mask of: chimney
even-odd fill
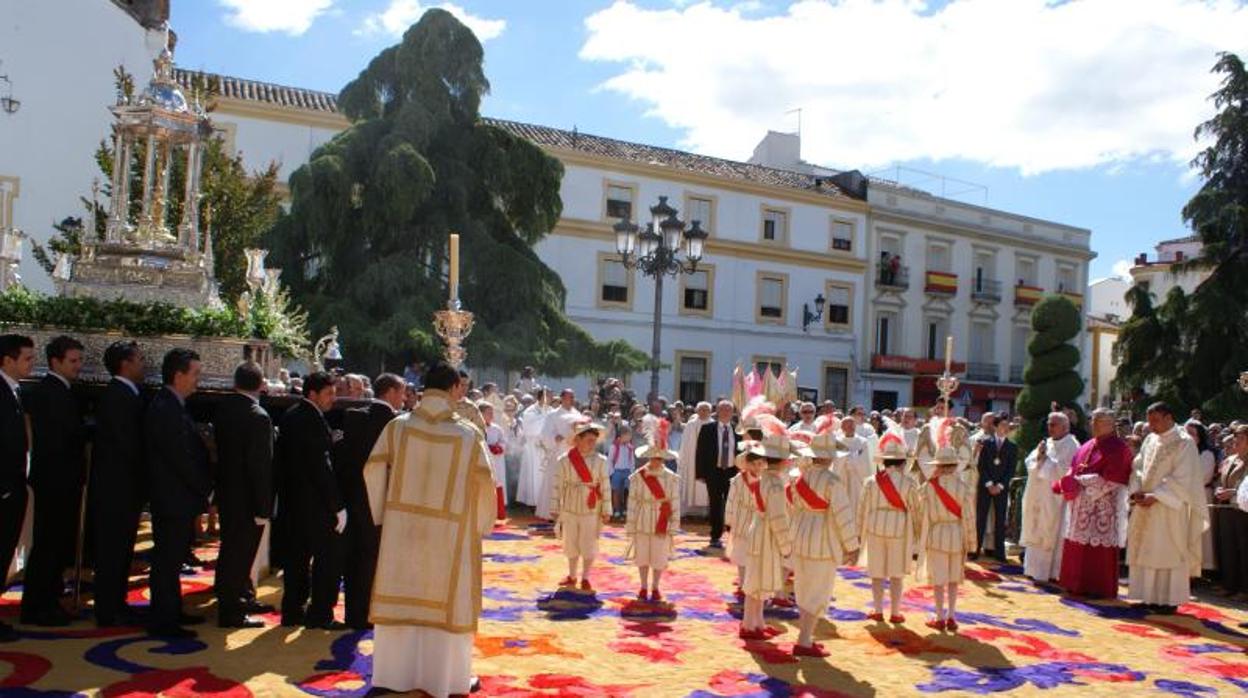
[[[1147,253],[1140,253],[1135,260],[1135,266],[1143,266],[1147,264]]]

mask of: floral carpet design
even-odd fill
[[[667,605],[636,605],[636,571],[623,560],[627,543],[619,527],[606,528],[592,595],[552,588],[567,572],[560,548],[546,530],[518,521],[497,529],[485,543],[483,615],[473,662],[485,696],[668,696],[685,697],[884,696],[929,694],[1162,695],[1194,697],[1248,692],[1248,610],[1213,600],[1186,604],[1173,616],[1152,615],[1122,603],[1101,603],[1061,597],[1022,578],[1018,567],[972,564],[959,598],[958,634],[928,630],[922,623],[932,607],[931,588],[914,584],[905,590],[905,625],[880,624],[868,620],[869,582],[860,569],[842,568],[832,605],[816,636],[833,654],[828,659],[795,658],[789,653],[796,636],[796,609],[768,609],[771,623],[788,631],[771,641],[740,641],[736,635],[740,608],[733,596],[734,567],[720,557],[704,555],[705,535],[692,532],[678,536],[676,557],[663,580]],[[189,606],[210,616],[198,639],[168,642],[145,637],[138,628],[98,630],[85,619],[64,630],[23,629],[21,641],[0,646],[0,696],[291,696],[355,697],[370,691],[372,633],[282,628],[273,614],[262,629],[225,631],[212,626],[211,563],[205,571],[182,578]],[[0,599],[0,615],[15,621],[19,586]],[[260,588],[262,599],[274,604],[280,597],[280,579],[269,579]],[[147,589],[136,576],[131,602],[145,604]],[[201,558],[212,560],[216,546],[200,550]]]

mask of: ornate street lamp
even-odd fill
[[[807,331],[810,324],[822,318],[826,302],[825,298],[819,293],[814,300],[814,313],[811,312],[808,304],[803,303],[803,332]]]
[[[8,87],[5,95],[0,97],[0,108],[6,113],[11,115],[17,112],[20,108],[21,104],[20,100],[16,99],[12,96],[12,83],[7,74],[0,76],[0,82],[4,82]]]
[[[700,221],[694,220],[688,226],[677,217],[677,210],[667,203],[668,196],[660,196],[658,204],[650,208],[652,220],[643,230],[626,218],[615,225],[616,249],[625,268],[636,269],[655,279],[655,296],[651,356],[650,390],[648,400],[657,398],[662,324],[662,298],[664,277],[695,273],[702,257],[708,233],[701,228]]]

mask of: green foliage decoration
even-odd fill
[[[1023,376],[1025,386],[1017,398],[1016,409],[1023,421],[1017,441],[1021,455],[1029,453],[1045,435],[1046,418],[1054,402],[1063,407],[1076,406],[1076,402],[1084,387],[1084,382],[1077,371],[1081,358],[1080,350],[1069,342],[1080,333],[1082,318],[1080,310],[1070,299],[1060,295],[1048,295],[1032,309],[1031,322],[1032,335],[1027,347],[1029,356]]]
[[[41,328],[54,327],[68,331],[94,332],[115,331],[138,337],[185,335],[196,337],[228,337],[261,339],[269,341],[277,354],[292,358],[305,357],[309,346],[304,314],[290,310],[284,292],[272,297],[261,292],[245,318],[233,308],[187,308],[165,303],[138,303],[129,301],[44,295],[21,287],[14,287],[0,294],[0,325],[21,325]]]

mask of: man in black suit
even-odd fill
[[[20,381],[30,376],[34,365],[34,343],[29,337],[13,334],[0,335],[0,377],[4,384],[0,389],[0,583],[0,587],[7,588],[7,574],[12,563],[25,517],[27,502],[27,461],[28,439],[25,413],[20,396]],[[0,620],[0,642],[14,641],[18,638],[16,630]]]
[[[979,475],[976,510],[977,537],[976,556],[981,554],[990,505],[993,511],[994,557],[999,561],[1005,561],[1006,554],[1005,535],[1006,510],[1008,502],[1008,485],[1015,471],[1017,456],[1017,446],[1007,438],[1008,422],[998,414],[990,419],[993,433],[982,434],[979,455],[977,463]]]
[[[339,489],[332,462],[333,436],[323,413],[332,408],[335,400],[334,378],[326,372],[315,372],[306,377],[303,387],[304,397],[282,417],[277,444],[278,476],[281,484],[277,508],[284,541],[284,592],[281,607],[283,625],[338,630],[346,626],[333,620],[332,612],[337,601],[341,559],[341,535],[345,529],[348,517]]]
[[[59,599],[64,588],[63,570],[74,563],[79,524],[82,490],[85,478],[85,447],[87,435],[80,408],[71,387],[81,371],[83,345],[71,337],[57,336],[44,348],[50,370],[35,388],[25,391],[23,400],[31,427],[31,456],[29,482],[34,500],[33,541],[25,572],[20,616],[23,623],[47,627],[66,626],[71,618],[60,605]]]
[[[711,547],[722,548],[721,540],[724,527],[724,516],[730,480],[737,472],[735,465],[737,446],[740,439],[732,423],[734,408],[731,402],[722,399],[716,406],[716,420],[702,426],[698,434],[695,449],[695,477],[706,482],[708,492]]]
[[[217,445],[218,463],[215,495],[220,521],[220,548],[215,573],[215,589],[218,605],[218,625],[224,628],[261,628],[263,624],[246,616],[244,603],[250,580],[250,572],[265,526],[273,513],[273,476],[272,467],[274,436],[271,418],[258,402],[264,379],[263,371],[256,363],[246,362],[237,367],[234,374],[234,393],[222,399],[215,414],[214,431]]]
[[[162,387],[145,411],[144,430],[151,497],[153,545],[149,582],[151,601],[148,623],[150,635],[169,638],[189,638],[197,635],[181,625],[202,622],[202,618],[182,613],[180,578],[182,567],[191,550],[195,519],[206,510],[212,484],[206,447],[185,405],[185,400],[196,391],[201,364],[198,354],[187,349],[173,349],[166,354],[162,363]]]
[[[109,346],[104,353],[104,364],[112,377],[96,406],[96,421],[89,489],[89,508],[95,553],[94,608],[96,624],[101,627],[137,624],[138,616],[126,603],[130,570],[142,508],[146,498],[143,429],[144,405],[139,386],[145,381],[144,357],[136,342],[118,341]]]
[[[363,477],[363,468],[380,434],[387,424],[396,417],[403,404],[406,386],[401,377],[385,372],[373,382],[375,397],[367,407],[346,410],[343,422],[344,437],[336,445],[334,464],[340,489],[347,511],[347,525],[344,538],[345,554],[343,573],[346,624],[356,630],[372,629],[368,620],[372,587],[377,560],[380,528],[374,525]]]

